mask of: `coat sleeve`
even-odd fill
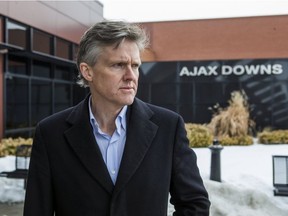
[[[28,176],[26,192],[24,206],[24,216],[54,216],[52,193],[51,179],[49,163],[47,152],[44,141],[41,135],[40,129],[39,125],[36,129],[35,136],[33,142],[31,155]]]
[[[183,119],[180,116],[179,119],[175,139],[174,145],[173,166],[171,184],[170,193],[171,197],[170,201],[173,206],[174,204],[175,211],[172,216],[209,216],[210,202],[208,198],[208,194],[204,186],[202,178],[201,178],[197,164],[197,160],[195,152],[189,147],[189,142],[186,136],[186,132]]]

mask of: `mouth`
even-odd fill
[[[134,90],[134,87],[126,86],[122,87],[120,87],[120,89],[127,90]]]
[[[128,93],[136,91],[135,90],[135,88],[133,87],[126,86],[124,87],[120,87],[120,90]]]

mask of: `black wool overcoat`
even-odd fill
[[[24,216],[74,216],[166,216],[169,193],[171,197],[170,201],[175,207],[175,216],[208,216],[210,203],[197,166],[195,153],[188,146],[183,120],[179,115],[169,110],[145,103],[136,98],[127,110],[127,137],[124,151],[117,180],[114,186],[110,177],[95,139],[89,120],[88,97],[74,107],[53,115],[41,121],[36,128],[31,157],[24,209]]]

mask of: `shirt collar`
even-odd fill
[[[126,115],[128,106],[126,104],[121,110],[117,117],[116,118],[115,122],[116,126],[116,130],[118,134],[121,134],[121,127],[125,132],[127,127],[126,120]],[[90,96],[88,104],[89,110],[89,116],[90,122],[92,126],[92,127],[96,127],[96,128],[99,133],[100,127],[99,129],[99,125],[92,112],[91,101],[92,100],[91,97],[93,96]]]

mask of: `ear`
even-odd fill
[[[82,62],[81,64],[80,62],[80,71],[82,75],[88,82],[91,81],[92,81],[93,73],[92,68],[86,63]]]

